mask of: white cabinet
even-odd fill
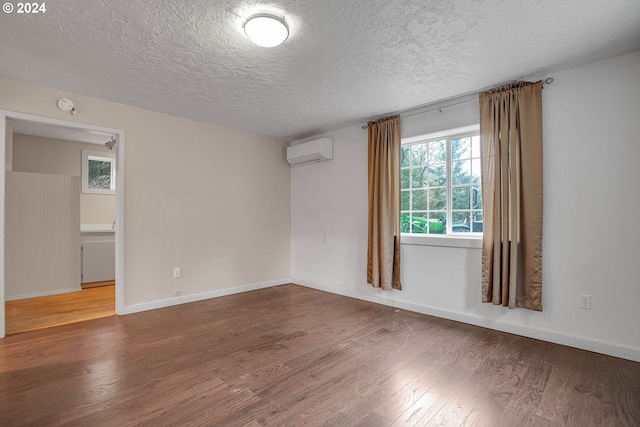
[[[82,230],[81,235],[82,261],[82,283],[88,283],[115,280],[115,234],[114,230]]]

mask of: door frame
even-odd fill
[[[116,214],[115,235],[116,257],[115,263],[116,269],[115,275],[116,279],[115,292],[115,310],[118,315],[124,314],[124,221],[124,167],[125,139],[123,130],[109,128],[27,114],[0,109],[0,253],[0,302],[0,338],[4,338],[6,333],[5,293],[5,220],[6,186],[7,165],[6,152],[7,123],[12,120],[28,121],[83,130],[104,132],[114,134],[117,142],[115,149],[116,153]]]

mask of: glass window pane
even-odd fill
[[[104,161],[94,160],[88,159],[88,167],[89,171],[88,176],[88,184],[89,188],[100,189],[111,189],[111,161]]]
[[[471,230],[474,232],[482,232],[483,230],[482,211],[474,211],[472,212],[471,225]]]
[[[471,205],[472,209],[481,209],[482,207],[481,191],[480,187],[475,187],[475,186],[471,188],[470,198],[471,196]]]
[[[476,159],[471,161],[471,171],[472,183],[475,185],[479,185],[481,181],[481,161],[480,159]]]
[[[462,212],[456,211],[458,212],[452,212],[452,232],[456,233],[463,232],[471,232],[471,226],[469,222],[469,216],[467,212]]]
[[[409,233],[411,232],[410,225],[410,213],[408,212],[402,212],[401,215],[400,224],[400,228],[402,233]]]
[[[401,187],[402,189],[409,188],[410,170],[411,169],[401,169]]]
[[[452,159],[456,160],[457,159],[465,159],[470,158],[471,151],[470,140],[469,136],[464,138],[456,139],[452,140]]]
[[[438,188],[434,189],[427,190],[429,191],[429,210],[446,210],[446,188]]]
[[[427,182],[428,186],[433,187],[442,186],[446,186],[446,165],[440,165],[438,166],[432,166],[428,167],[428,177]]]
[[[467,184],[470,182],[471,174],[471,163],[468,159],[463,161],[453,161],[451,166],[452,170],[452,185],[461,184]]]
[[[427,210],[427,206],[426,191],[428,190],[412,190],[412,210]]]
[[[412,188],[421,188],[426,186],[426,167],[415,167],[417,168],[412,168],[412,173],[411,171],[412,179]]]
[[[438,141],[433,141],[429,143],[429,155],[428,159],[429,163],[433,163],[446,162],[446,140],[440,140]]]
[[[409,166],[410,154],[410,147],[408,146],[403,146],[401,149],[401,167],[404,167]]]
[[[427,152],[427,143],[423,144],[417,144],[411,145],[411,165],[422,165],[426,164]]]
[[[401,210],[406,211],[406,210],[410,210],[410,195],[409,191],[401,191]]]
[[[472,137],[472,149],[471,156],[475,158],[480,158],[481,156],[481,150],[480,137],[481,136],[477,135]]]
[[[432,219],[436,220],[444,224],[446,223],[446,211],[442,210],[444,211],[431,211],[429,214],[429,218]]]
[[[466,186],[460,187],[452,187],[452,209],[470,209],[470,187]]]
[[[428,222],[429,222],[427,214],[422,213],[420,214],[414,214],[411,219],[411,225],[412,233],[424,234],[428,233]]]
[[[446,224],[445,220],[446,216],[446,212],[429,212],[429,234],[446,234]]]

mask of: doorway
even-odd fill
[[[115,159],[115,167],[113,173],[115,180],[115,220],[113,226],[113,234],[115,238],[115,288],[111,291],[115,293],[115,310],[116,314],[122,314],[124,308],[123,293],[124,285],[123,254],[124,242],[123,237],[124,203],[124,132],[120,130],[100,127],[72,122],[29,115],[7,111],[0,111],[0,152],[2,172],[0,179],[0,222],[6,224],[7,214],[7,172],[12,170],[13,150],[13,136],[17,129],[22,134],[29,134],[40,137],[89,142],[95,144],[104,144],[109,140]],[[1,228],[0,234],[0,270],[4,272],[0,278],[0,337],[4,337],[6,333],[6,321],[5,298],[7,290],[7,250],[8,246],[7,233],[11,231]]]

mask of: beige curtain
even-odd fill
[[[541,82],[533,83],[519,82],[485,92],[480,95],[480,128],[482,148],[483,236],[482,263],[482,301],[509,307],[521,307],[542,312],[542,224],[543,202],[542,127]]]
[[[373,121],[368,123],[368,239],[367,282],[373,286],[387,290],[394,289],[401,289],[400,274],[400,152],[401,148],[400,125],[400,117],[397,115]]]

